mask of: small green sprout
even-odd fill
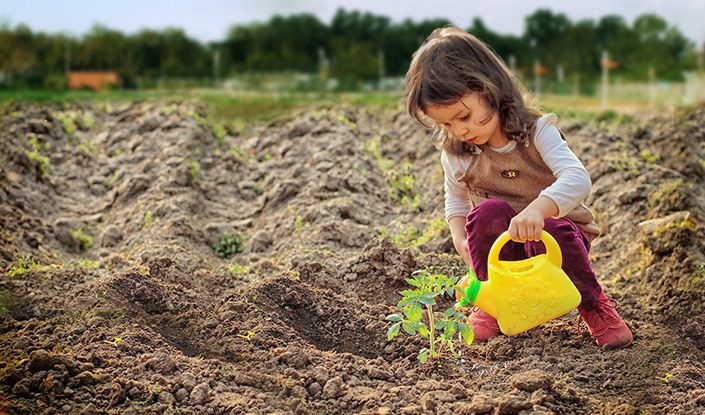
[[[189,160],[187,164],[191,181],[192,182],[196,182],[200,175],[200,166],[197,161]]]
[[[670,378],[674,376],[673,374],[669,373],[664,373],[666,374],[662,377],[658,377],[658,376],[655,378],[663,381],[668,382]]]
[[[83,269],[90,270],[98,269],[99,265],[98,263],[87,258],[80,258],[75,261],[76,268],[77,267]]]
[[[649,149],[642,149],[640,153],[640,157],[647,163],[653,163],[660,160],[660,156],[655,154]]]
[[[52,114],[55,118],[59,120],[65,133],[71,137],[73,136],[77,129],[77,126],[75,121],[71,114],[58,112]]]
[[[448,351],[455,357],[459,357],[460,353],[456,349],[455,343],[460,342],[470,345],[474,339],[474,334],[471,328],[467,323],[467,316],[459,309],[455,307],[450,307],[439,316],[435,315],[433,307],[437,305],[436,299],[444,295],[453,296],[457,286],[458,277],[454,277],[436,273],[431,273],[427,268],[413,273],[411,278],[405,280],[414,287],[400,292],[402,298],[396,307],[401,308],[401,313],[391,314],[385,318],[395,323],[388,329],[387,335],[388,341],[397,336],[402,328],[409,335],[419,335],[429,341],[429,348],[423,347],[418,354],[418,358],[421,363],[426,363],[429,357],[436,358]],[[424,307],[426,312],[424,321]],[[457,339],[453,339],[457,333]]]
[[[123,339],[119,337],[114,337],[114,341],[104,340],[103,342],[107,344],[113,345],[114,346],[118,346],[116,345],[120,342],[124,340]]]
[[[77,229],[70,231],[71,236],[78,240],[81,246],[81,250],[84,251],[91,249],[93,245],[93,237],[84,232],[82,229]]]
[[[241,234],[225,232],[221,237],[215,248],[216,253],[222,258],[229,258],[235,254],[243,252],[244,248],[244,238]]]
[[[232,263],[228,263],[225,267],[226,271],[227,271],[234,274],[244,274],[249,272],[249,268],[243,265],[239,264],[235,262],[230,262]]]
[[[11,277],[20,276],[37,268],[41,266],[40,261],[34,259],[30,256],[24,256],[19,258],[9,269],[8,274]]]
[[[304,227],[306,223],[302,216],[296,216],[294,223],[294,233],[300,233],[301,231]]]
[[[43,146],[39,143],[37,137],[33,135],[31,135],[28,140],[31,147],[32,147],[32,151],[26,151],[26,154],[29,159],[36,163],[39,173],[40,177],[43,178],[47,176],[49,168],[49,158],[45,156],[41,153],[41,150],[48,150],[48,142]]]
[[[247,341],[251,341],[251,336],[252,338],[255,334],[255,332],[251,331],[247,331],[245,335],[240,334],[236,334],[236,336],[244,339]]]

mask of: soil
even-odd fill
[[[422,365],[416,358],[424,340],[403,334],[387,342],[388,320],[412,271],[429,266],[456,276],[464,272],[445,226],[435,227],[443,217],[442,170],[429,133],[415,125],[401,111],[336,107],[311,108],[267,124],[214,135],[204,108],[192,102],[143,102],[107,105],[49,105],[13,104],[3,109],[0,133],[0,312],[0,411],[9,414],[541,414],[692,414],[705,412],[705,237],[702,224],[705,207],[705,108],[693,108],[673,116],[641,114],[624,123],[575,118],[559,121],[571,145],[591,173],[593,186],[589,200],[605,233],[594,242],[591,257],[602,284],[633,331],[634,343],[621,351],[599,349],[575,312],[517,336],[502,336],[462,348],[462,358],[447,357]],[[216,248],[226,233],[244,235],[243,251],[222,260]],[[18,275],[17,264],[25,256],[42,264]]]

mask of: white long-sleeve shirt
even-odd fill
[[[558,130],[554,125],[558,118],[553,114],[546,114],[538,119],[534,137],[534,143],[541,157],[557,180],[539,194],[548,197],[554,201],[559,209],[558,217],[565,216],[583,201],[589,194],[591,187],[591,182],[589,174],[578,158],[570,149],[566,141],[562,139]],[[470,194],[466,184],[458,180],[465,172],[472,163],[472,158],[465,158],[442,151],[441,160],[444,171],[445,221],[456,216],[466,216],[470,209]],[[488,145],[484,146],[485,151],[494,151],[502,153],[512,152],[516,147],[517,142],[511,141],[506,145],[500,148],[493,148]]]

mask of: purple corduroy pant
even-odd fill
[[[565,218],[546,218],[544,224],[544,229],[556,239],[562,251],[563,263],[562,267],[582,296],[582,304],[587,304],[595,301],[603,290],[597,280],[589,259],[590,236],[572,221]],[[479,280],[483,281],[487,280],[487,262],[490,248],[499,235],[509,228],[510,221],[517,214],[509,204],[501,200],[491,199],[478,204],[467,216],[465,227],[467,237],[469,254],[472,261],[474,270]],[[500,259],[514,261],[545,253],[545,246],[541,242],[528,241],[523,244],[510,241],[500,250]]]

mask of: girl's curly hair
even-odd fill
[[[479,151],[476,146],[453,138],[450,132],[441,127],[428,122],[425,116],[427,108],[431,105],[449,105],[455,103],[469,93],[477,92],[485,99],[488,106],[499,116],[501,129],[507,138],[525,144],[533,133],[537,118],[541,115],[538,110],[525,102],[525,89],[504,63],[487,45],[472,35],[455,27],[436,28],[414,54],[406,78],[406,105],[408,113],[426,128],[433,128],[438,148],[457,155],[475,154]]]

